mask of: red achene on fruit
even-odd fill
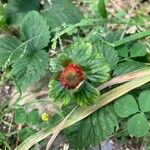
[[[72,63],[70,64],[66,67],[64,69],[61,73],[60,76],[59,80],[61,84],[65,87],[69,89],[75,89],[84,79],[84,73],[81,67],[80,67],[75,64]]]

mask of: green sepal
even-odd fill
[[[86,81],[85,81],[78,91],[74,93],[74,96],[77,103],[78,104],[81,106],[84,105],[88,105],[92,104],[97,100],[99,95],[100,95],[99,91],[89,83]]]
[[[51,80],[49,84],[49,96],[55,99],[54,100],[54,101],[59,102],[63,102],[64,105],[67,105],[70,101],[72,97],[72,93],[71,95],[72,92],[64,87],[64,86],[61,85],[59,81],[53,80]]]

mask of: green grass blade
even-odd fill
[[[135,34],[125,38],[117,41],[113,43],[114,47],[117,47],[129,42],[137,40],[145,37],[150,36],[150,30],[146,30],[148,31],[144,31],[139,33],[135,33]]]

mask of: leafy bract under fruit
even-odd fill
[[[71,100],[74,101],[80,105],[87,105],[91,104],[96,101],[99,94],[98,90],[94,87],[94,84],[96,84],[104,82],[109,79],[109,70],[110,70],[109,66],[105,61],[103,57],[100,53],[94,52],[93,51],[92,46],[90,43],[86,42],[77,42],[69,47],[69,48],[65,49],[63,53],[62,53],[56,58],[51,59],[50,64],[50,70],[55,74],[55,78],[54,79],[50,81],[49,88],[50,88],[49,95],[55,99],[57,101],[61,101],[65,104],[69,103]],[[66,80],[64,76],[68,77],[68,73],[75,74],[73,75],[75,80],[72,80],[72,76]],[[67,87],[66,85],[67,82]]]

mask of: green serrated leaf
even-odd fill
[[[39,123],[40,118],[39,117],[39,113],[37,109],[35,109],[33,110],[27,114],[27,123],[30,125],[35,125]]]
[[[105,61],[109,63],[111,69],[115,69],[114,68],[116,65],[119,59],[118,56],[117,51],[115,51],[115,49],[110,45],[108,45],[108,44],[101,41],[97,42],[93,42],[93,50],[98,51],[96,52],[102,53],[104,58],[105,58]]]
[[[141,43],[135,43],[130,49],[130,57],[134,57],[132,58],[137,57],[145,56],[147,53],[146,49],[146,45],[145,45]]]
[[[135,115],[129,119],[127,126],[128,132],[132,135],[136,137],[142,137],[146,135],[147,133],[148,135],[149,129],[149,124],[146,118],[146,117],[143,113],[139,113]]]
[[[12,36],[11,36],[7,35],[9,36],[4,36],[0,37],[0,67],[4,67],[5,64],[8,59],[17,48],[21,43],[19,40]]]
[[[150,91],[146,90],[147,91],[144,91],[140,93],[138,101],[139,103],[140,110],[144,112],[149,112],[150,110]]]
[[[98,7],[99,13],[102,18],[107,19],[107,12],[105,4],[105,1],[103,0],[99,0]]]
[[[89,105],[95,102],[96,101],[97,101],[99,95],[100,95],[98,90],[91,85],[90,83],[86,82],[80,87],[80,90],[74,93],[75,98],[78,104],[81,106],[87,104],[85,105]]]
[[[115,101],[114,105],[114,109],[118,116],[122,118],[125,118],[129,116],[138,112],[139,111],[138,106],[134,98],[132,98],[134,97],[130,95],[126,95],[122,97],[121,97]]]
[[[79,10],[79,9],[74,6],[70,0],[52,0],[50,5],[50,3],[45,3],[44,8],[44,13],[43,11],[42,15],[45,19],[50,27],[53,28],[63,25],[74,24],[78,22],[83,18],[82,14]]]
[[[21,26],[21,31],[24,41],[27,41],[27,48],[29,51],[33,51],[40,50],[47,46],[49,42],[50,36],[49,26],[48,26],[46,22],[38,12],[34,11],[30,12],[25,16],[25,17]]]
[[[112,105],[109,105],[97,111],[81,121],[65,130],[65,132],[70,142],[74,149],[78,149],[80,150],[85,149],[89,147],[89,145],[95,145],[99,143],[100,141],[104,141],[109,135],[115,132],[115,127],[119,126],[118,125],[117,117],[114,112],[113,109]]]
[[[25,110],[22,108],[17,108],[15,111],[15,123],[18,124],[22,124],[26,123],[27,119]]]
[[[41,51],[36,51],[35,53],[29,54],[24,55],[24,56],[13,64],[12,74],[14,75],[15,79],[15,81],[17,85],[21,90],[25,90],[27,87],[36,82],[40,80],[42,76],[44,76],[46,69],[48,69],[48,59],[49,61],[48,54],[43,50],[39,50]]]
[[[124,30],[123,29],[119,29],[115,31],[108,31],[108,34],[107,32],[106,36],[104,32],[105,37],[104,35],[104,40],[108,41],[108,42],[112,43],[121,39],[122,37],[123,32],[124,34]],[[106,31],[105,30],[105,32],[106,32]]]
[[[113,74],[114,75],[116,76],[125,74],[136,70],[140,69],[144,67],[145,67],[147,66],[143,63],[131,60],[129,61],[128,61],[118,64],[115,68]]]
[[[40,7],[40,1],[38,0],[8,0],[8,2],[6,6],[7,22],[11,24],[18,25],[20,25],[21,24],[24,17],[29,11],[36,10],[38,11]]]

